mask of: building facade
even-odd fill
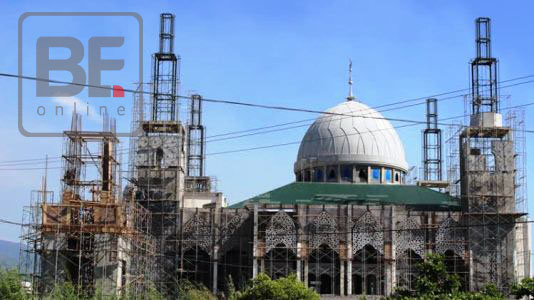
[[[262,272],[274,278],[294,274],[309,287],[328,295],[389,295],[398,288],[413,289],[418,275],[416,265],[432,253],[443,254],[448,272],[459,275],[464,290],[478,290],[488,283],[494,283],[505,292],[513,282],[530,275],[530,240],[523,195],[525,176],[520,174],[520,160],[526,153],[517,150],[521,131],[504,121],[499,109],[495,59],[481,50],[489,48],[489,19],[477,18],[477,58],[472,61],[472,110],[470,123],[459,127],[449,139],[456,148],[449,160],[458,162],[458,169],[448,168],[447,181],[425,179],[417,184],[408,181],[409,168],[403,143],[388,119],[353,96],[351,75],[348,97],[316,119],[304,135],[293,167],[296,181],[227,207],[224,195],[214,189],[214,181],[204,174],[204,129],[202,123],[202,96],[191,95],[190,120],[183,123],[178,117],[179,57],[174,54],[174,15],[161,14],[160,50],[154,54],[152,81],[149,88],[141,86],[134,99],[127,185],[123,190],[114,126],[105,121],[102,132],[83,131],[75,112],[71,130],[65,132],[66,141],[61,199],[52,201],[45,185],[27,210],[28,221],[23,228],[24,249],[21,259],[23,273],[29,274],[36,291],[46,291],[52,282],[70,280],[85,294],[101,289],[107,294],[119,294],[132,289],[139,294],[147,291],[147,284],[154,282],[160,291],[172,298],[183,279],[203,284],[215,293],[226,290],[231,281],[238,289]],[[142,96],[147,89],[151,91],[151,98],[144,102]]]
[[[491,281],[504,290],[513,282],[529,273],[528,264],[518,265],[517,261],[526,259],[529,247],[527,240],[516,240],[516,234],[525,230],[524,213],[516,211],[514,192],[514,153],[509,136],[510,129],[500,126],[488,127],[468,126],[459,138],[462,146],[462,194],[456,197],[425,186],[405,184],[407,168],[402,142],[389,122],[376,111],[362,103],[349,99],[330,110],[311,125],[301,144],[295,166],[295,182],[225,208],[183,208],[183,218],[182,277],[201,282],[215,291],[223,289],[230,279],[240,286],[261,272],[275,278],[293,273],[308,286],[314,288],[322,294],[349,295],[388,295],[398,288],[413,289],[417,275],[416,265],[432,252],[444,255],[447,270],[458,275],[465,290],[478,290]],[[465,139],[488,139],[495,165],[489,166],[477,148],[481,145]]]

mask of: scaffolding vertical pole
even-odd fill
[[[196,177],[200,177],[204,176],[204,166],[205,144],[204,138],[205,130],[202,121],[202,97],[197,94],[191,95],[190,104],[190,118],[188,128],[188,153],[187,176]]]
[[[152,60],[152,79],[151,86],[152,94],[146,110],[151,112],[145,116],[143,112],[144,108],[141,97],[135,98],[134,108],[137,112],[132,124],[135,134],[131,143],[134,150],[135,159],[131,160],[132,169],[131,173],[132,179],[130,189],[135,186],[135,201],[150,212],[151,224],[151,233],[156,242],[156,254],[154,268],[158,270],[154,277],[154,281],[158,289],[164,294],[174,296],[177,292],[175,281],[179,276],[177,267],[180,255],[180,240],[178,236],[180,219],[180,203],[183,198],[184,188],[185,162],[185,144],[186,130],[179,119],[179,104],[178,97],[179,75],[179,56],[174,53],[175,15],[168,13],[161,13],[160,20],[159,47]],[[144,87],[140,85],[141,93]]]
[[[153,55],[153,87],[152,118],[153,121],[175,121],[177,116],[176,101],[177,89],[178,59],[174,52],[174,15],[169,13],[162,13],[160,19],[159,51]]]
[[[516,163],[516,157],[512,129],[502,124],[502,116],[499,112],[499,98],[497,84],[497,59],[491,56],[490,18],[476,18],[476,57],[471,62],[471,116],[470,125],[463,130],[460,139],[461,198],[464,209],[464,216],[468,229],[468,249],[470,253],[470,267],[472,274],[470,290],[478,290],[488,283],[493,283],[505,292],[514,281],[514,264],[515,236],[515,223],[523,214],[517,211],[514,182]]]
[[[424,176],[424,181],[442,181],[442,147],[441,130],[438,126],[437,122],[438,118],[437,99],[433,98],[429,98],[426,102],[427,114],[427,127],[423,132],[423,154]]]
[[[476,56],[471,62],[471,83],[472,105],[472,115],[477,115],[484,112],[499,112],[498,88],[497,83],[497,59],[492,57],[491,48],[491,38],[490,19],[485,17],[476,18]]]

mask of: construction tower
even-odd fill
[[[178,118],[178,100],[177,96],[179,59],[174,52],[174,15],[164,12],[160,17],[159,51],[153,55],[153,70],[151,86],[151,96],[147,104],[146,110],[149,115],[143,117],[144,103],[135,99],[134,104],[133,136],[130,142],[134,158],[130,163],[131,171],[130,175],[132,184],[135,188],[135,200],[151,212],[152,220],[151,232],[156,242],[157,254],[155,260],[155,267],[158,271],[155,280],[158,287],[164,294],[170,295],[174,294],[176,286],[175,282],[178,277],[178,267],[180,205],[182,199],[185,174],[185,144],[186,130]],[[140,92],[136,97],[141,97],[144,86],[140,84]]]
[[[45,179],[41,190],[33,192],[31,204],[24,209],[20,271],[31,284],[31,291],[38,297],[51,291],[57,283],[71,282],[75,288],[78,296],[94,295],[96,291],[107,296],[117,296],[126,292],[132,292],[142,297],[147,290],[146,282],[152,279],[152,258],[154,254],[154,247],[150,234],[150,213],[130,199],[120,197],[120,161],[114,121],[104,116],[104,127],[102,131],[82,131],[81,116],[74,111],[70,130],[64,132],[65,139],[63,161],[62,191],[60,201],[54,201],[53,194],[47,190]]]
[[[438,113],[437,98],[430,98],[426,100],[427,120],[427,127],[423,130],[422,137],[422,141],[423,149],[422,154],[423,158],[422,162],[423,164],[423,180],[417,182],[419,185],[434,188],[447,188],[450,182],[442,180],[442,139],[441,130],[438,126]]]
[[[512,129],[503,126],[502,116],[499,112],[499,102],[497,72],[497,59],[492,57],[491,50],[490,18],[477,18],[476,23],[476,56],[471,63],[471,124],[465,128],[460,136],[460,177],[462,205],[464,206],[464,221],[468,229],[468,244],[469,262],[471,266],[470,286],[471,290],[479,290],[488,283],[493,283],[506,290],[514,279],[514,268],[515,222],[524,213],[516,211],[514,179],[515,173],[515,155]]]
[[[209,192],[211,189],[211,178],[204,175],[205,167],[204,161],[205,155],[205,129],[202,122],[202,96],[197,94],[193,94],[190,99],[189,120],[187,128],[187,166],[186,189],[187,192]]]

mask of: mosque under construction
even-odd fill
[[[443,253],[448,271],[459,275],[464,290],[478,290],[490,281],[506,292],[510,284],[530,274],[530,243],[526,205],[526,191],[524,117],[520,109],[506,109],[499,96],[497,61],[491,53],[490,19],[476,19],[476,56],[471,62],[471,91],[466,100],[469,118],[462,123],[449,125],[443,145],[437,107],[439,99],[427,99],[427,126],[422,133],[422,176],[414,180],[414,168],[408,165],[402,141],[388,119],[353,94],[350,75],[348,97],[319,116],[304,135],[294,163],[295,181],[229,206],[223,193],[216,190],[212,178],[205,174],[205,131],[202,120],[203,97],[196,93],[187,98],[179,96],[179,58],[174,49],[174,15],[163,13],[160,20],[159,50],[152,56],[153,75],[149,83],[140,85],[134,99],[127,168],[121,162],[114,121],[106,117],[102,131],[84,131],[78,114],[74,113],[70,129],[64,132],[64,148],[60,198],[55,200],[45,181],[41,189],[32,193],[31,204],[25,208],[20,267],[37,294],[45,292],[57,282],[71,281],[80,292],[91,293],[99,290],[112,295],[132,290],[141,297],[151,284],[170,297],[176,293],[180,280],[186,279],[203,284],[215,293],[225,291],[230,279],[238,289],[261,272],[275,278],[293,273],[308,286],[322,294],[339,295],[389,295],[398,287],[412,289],[417,275],[416,265],[431,253]],[[179,120],[178,102],[188,102],[188,120]]]

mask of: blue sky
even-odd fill
[[[67,1],[42,2],[20,1],[14,2],[2,1],[0,13],[1,27],[0,72],[17,73],[17,21],[22,13],[30,11],[132,11],[140,14],[144,22],[144,78],[150,77],[150,54],[156,50],[160,12],[170,12],[176,15],[175,50],[181,57],[181,95],[195,90],[206,97],[256,103],[324,110],[343,101],[347,93],[347,62],[352,57],[356,96],[371,107],[469,87],[469,61],[474,55],[474,18],[485,15],[492,19],[493,54],[500,59],[500,79],[504,80],[534,74],[531,54],[534,50],[534,26],[530,20],[534,5],[532,1],[505,2],[495,1],[175,1],[126,2],[94,1],[79,2]],[[217,177],[217,187],[233,203],[290,182],[298,144],[261,150],[207,156],[207,174]],[[0,161],[60,156],[63,141],[58,138],[31,138],[20,136],[17,127],[17,80],[0,77],[0,98],[2,102],[0,136],[4,142],[0,145]],[[311,118],[312,114],[266,110],[207,103],[204,108],[207,136]],[[21,217],[22,207],[29,202],[31,190],[38,188],[43,170],[1,170],[11,168],[5,165],[0,167],[0,187],[2,191],[0,218],[18,221]],[[298,141],[303,137],[306,127],[224,141],[209,142],[207,146],[207,153]],[[421,166],[421,126],[398,129],[405,146],[409,165]],[[501,90],[502,94],[509,95],[514,106],[534,101],[534,82]],[[439,102],[440,118],[464,114],[464,105],[461,97]],[[424,120],[424,105],[384,112],[385,117]],[[70,30],[83,36],[93,28],[105,31],[98,22],[78,24],[74,20]],[[17,240],[20,231],[18,227],[0,224],[0,239]],[[49,172],[50,187],[58,191],[60,163],[53,163]],[[135,76],[117,76],[109,79],[124,87],[134,88]],[[34,116],[27,120],[35,128],[65,126],[61,122],[50,124]],[[57,22],[43,22],[39,30],[52,32],[57,29]],[[534,129],[530,118],[534,113],[532,107],[526,110],[527,128]],[[533,134],[528,134],[528,153],[534,153]],[[134,25],[116,25],[123,31],[134,30]],[[43,167],[39,164],[11,166],[15,168]],[[128,126],[128,118],[119,120],[119,126]],[[530,187],[534,186],[534,176],[529,176]],[[529,158],[527,167],[532,168],[534,161]],[[534,199],[532,187],[529,198]]]

